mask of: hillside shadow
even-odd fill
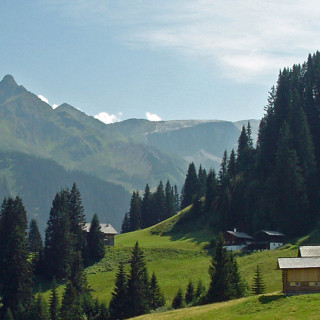
[[[266,295],[266,296],[264,295],[259,297],[259,299],[258,299],[261,304],[266,304],[282,299],[283,299],[286,297],[282,294],[278,294],[280,295]]]
[[[212,229],[206,221],[204,216],[194,220],[192,216],[185,215],[180,218],[168,232],[163,233],[164,236],[169,236],[171,241],[181,241],[188,240],[198,245],[204,244],[206,242],[210,242],[214,236]]]

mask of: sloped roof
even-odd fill
[[[105,234],[109,234],[114,235],[118,234],[118,233],[111,224],[101,223],[100,224],[101,232]],[[89,232],[91,224],[92,223],[86,223],[85,226],[84,230],[88,232]]]
[[[285,235],[277,231],[276,231],[261,230],[257,233],[261,232],[265,233],[270,236],[283,236]]]
[[[315,268],[320,268],[320,257],[311,257],[303,258],[297,257],[299,258],[278,258],[277,270],[278,269],[296,269]]]
[[[226,233],[228,233],[238,238],[250,239],[254,239],[251,236],[243,232],[231,231],[226,231]]]
[[[298,252],[298,257],[320,257],[320,246],[300,246]]]

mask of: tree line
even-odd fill
[[[26,211],[21,199],[9,197],[3,200],[0,213],[0,294],[1,298],[0,319],[38,319],[35,315],[44,305],[42,298],[33,294],[34,276],[39,275],[46,277],[51,280],[63,281],[67,283],[60,313],[69,312],[71,304],[78,303],[77,299],[84,299],[93,306],[93,300],[88,298],[89,291],[82,270],[84,266],[102,258],[104,254],[104,242],[97,215],[93,217],[89,233],[84,232],[85,217],[80,193],[74,183],[71,190],[63,189],[54,197],[46,230],[44,247],[35,219],[30,222],[29,232],[27,234],[27,222]],[[100,313],[101,305],[96,307],[96,313]],[[62,319],[79,319],[75,317],[70,318],[63,316]]]
[[[170,182],[168,179],[165,185],[160,181],[155,192],[152,193],[148,184],[146,186],[144,192],[143,197],[140,196],[139,191],[133,191],[131,199],[129,212],[125,214],[122,224],[121,232],[123,233],[145,228],[149,227],[174,215],[179,211],[180,202],[177,186],[171,186]]]
[[[320,52],[308,56],[308,61],[300,65],[294,65],[291,69],[285,68],[280,72],[276,86],[271,89],[264,115],[260,123],[257,144],[253,145],[250,123],[242,128],[236,150],[232,150],[229,154],[225,151],[222,158],[220,169],[217,174],[212,168],[208,173],[206,177],[204,194],[200,189],[199,179],[196,175],[194,164],[190,164],[185,181],[182,204],[182,208],[190,204],[194,205],[195,211],[204,216],[216,232],[237,228],[239,231],[252,232],[262,229],[277,230],[289,237],[303,235],[313,230],[319,221],[320,195],[319,191],[320,147],[320,87],[318,79],[320,78]],[[203,194],[203,201],[198,201]]]

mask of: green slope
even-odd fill
[[[319,319],[319,304],[320,294],[285,297],[282,295],[278,294],[276,295],[265,295],[239,299],[227,302],[211,304],[203,306],[183,309],[160,313],[151,314],[138,317],[131,319],[152,320],[164,319],[176,320],[180,319],[189,320],[248,320],[314,320]]]
[[[165,296],[168,305],[170,305],[173,298],[177,291],[178,287],[185,289],[189,280],[191,280],[196,284],[201,279],[207,287],[209,283],[209,277],[208,270],[211,260],[210,256],[203,247],[212,239],[213,235],[210,231],[196,223],[178,224],[180,219],[188,214],[189,208],[181,212],[177,215],[150,228],[116,236],[115,241],[115,247],[107,248],[105,258],[100,262],[88,268],[87,273],[88,280],[93,290],[93,295],[103,301],[109,301],[113,287],[118,264],[120,260],[125,261],[128,269],[131,249],[137,240],[145,254],[148,269],[150,273],[155,272]],[[262,269],[267,287],[266,289],[269,293],[281,290],[281,272],[275,270],[277,258],[282,256],[295,256],[298,248],[294,245],[287,245],[277,250],[258,252],[242,256],[238,254],[237,259],[241,272],[250,287],[254,275],[257,264],[261,264]]]

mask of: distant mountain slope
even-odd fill
[[[182,184],[187,164],[181,159],[175,156],[165,154],[156,149],[148,147],[137,142],[133,142],[124,134],[116,130],[111,130],[104,124],[67,104],[63,104],[54,110],[47,104],[21,86],[17,85],[12,76],[8,75],[0,82],[0,150],[12,150],[52,159],[66,168],[85,171],[104,180],[119,183],[128,189],[137,188],[143,188],[148,181],[152,185],[156,185],[160,179],[170,179],[173,184]]]
[[[125,135],[132,140],[143,143],[156,148],[164,152],[181,157],[189,163],[194,162],[197,166],[201,165],[209,170],[210,166],[218,170],[223,153],[226,149],[229,153],[232,148],[237,148],[237,143],[242,126],[247,125],[248,120],[235,122],[212,120],[178,120],[170,121],[150,122],[146,120],[132,119],[110,125],[109,127],[114,128],[120,133]],[[251,119],[250,122],[252,129],[252,137],[255,142],[257,138],[259,120]]]
[[[1,200],[8,195],[19,195],[22,199],[27,211],[28,219],[36,218],[40,228],[43,232],[48,219],[49,213],[55,194],[63,188],[71,188],[75,181],[82,196],[86,216],[88,221],[90,221],[94,213],[97,213],[101,222],[106,222],[111,223],[119,232],[123,216],[127,209],[130,198],[129,194],[123,187],[110,183],[89,175],[83,172],[73,171],[67,171],[61,166],[52,160],[47,159],[43,159],[17,152],[0,152],[0,196]]]

